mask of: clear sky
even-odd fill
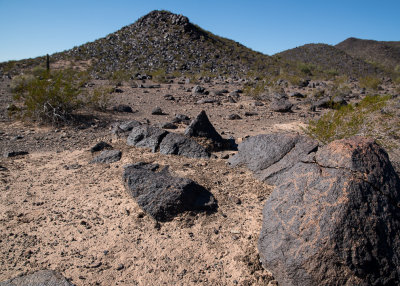
[[[139,0],[16,0],[0,0],[0,62],[15,59],[29,58],[65,50],[102,37],[136,21],[140,17],[155,9],[163,9],[189,17],[190,21],[213,33],[239,42],[250,48],[270,55],[288,49],[308,43],[319,43],[336,44],[349,37],[391,41],[400,41],[400,0],[288,0],[246,0]]]

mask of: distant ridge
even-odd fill
[[[374,64],[391,71],[397,68],[400,73],[400,41],[383,41],[367,40],[355,38],[349,38],[342,42],[334,46],[352,56]]]
[[[281,52],[275,55],[290,61],[297,62],[301,62],[312,65],[322,70],[336,72],[339,74],[345,74],[356,77],[368,74],[374,74],[379,73],[378,69],[372,65],[360,59],[355,58],[343,51],[333,46],[326,44],[307,44],[302,46],[291,49]]]

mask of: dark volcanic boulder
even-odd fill
[[[273,191],[265,205],[263,212],[264,219],[258,246],[261,259],[264,266],[271,271],[280,285],[400,285],[400,181],[389,160],[386,152],[378,145],[371,140],[361,137],[355,137],[351,139],[335,141],[311,154],[288,171],[278,187]]]
[[[127,144],[130,146],[142,147],[151,148],[152,152],[156,152],[162,139],[168,134],[168,131],[163,130],[159,128],[146,125],[142,125],[137,127],[133,128],[127,139]]]
[[[41,270],[32,274],[14,278],[8,280],[3,282],[0,282],[0,286],[74,286],[69,281],[60,274],[54,271],[50,270]]]
[[[112,163],[116,162],[120,160],[122,155],[122,152],[118,150],[104,150],[106,151],[102,151],[98,156],[93,159],[90,163]]]
[[[229,159],[229,163],[233,166],[244,165],[255,173],[256,177],[271,184],[275,184],[292,167],[304,157],[306,157],[311,152],[316,150],[318,146],[318,142],[303,136],[293,134],[277,133],[272,133],[270,134],[264,134],[251,137],[242,142],[238,147],[239,152],[234,156]]]
[[[277,112],[290,112],[293,106],[293,105],[289,100],[285,99],[277,99],[273,101],[272,101],[270,105],[271,110]]]
[[[171,154],[185,156],[191,158],[209,158],[210,154],[206,150],[206,149],[195,141],[182,135],[174,133],[170,133],[166,135],[160,144],[160,154]]]
[[[216,148],[222,148],[224,141],[220,134],[216,131],[214,127],[209,120],[207,115],[205,111],[204,110],[200,112],[200,113],[190,124],[185,130],[185,135],[189,137],[201,137],[209,139],[214,143]]]
[[[127,105],[122,104],[120,105],[115,106],[114,105],[113,110],[117,112],[122,112],[133,113],[133,111],[131,107]]]
[[[141,124],[140,122],[135,120],[130,120],[132,121],[127,121],[120,123],[118,123],[114,124],[114,125],[111,132],[114,135],[119,136],[124,135],[131,131],[134,127],[140,126]]]
[[[127,190],[133,197],[141,208],[155,219],[159,221],[165,221],[172,220],[176,215],[186,211],[212,211],[216,209],[217,205],[216,201],[211,193],[195,182],[189,179],[176,177],[171,176],[167,167],[159,172],[156,171],[159,166],[142,163],[138,163],[125,166],[123,178]]]
[[[105,149],[112,149],[112,146],[109,144],[103,141],[101,141],[97,143],[90,149],[91,153],[96,153],[94,152],[103,151]]]

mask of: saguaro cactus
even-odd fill
[[[46,56],[46,68],[48,72],[50,69],[50,61],[48,53]]]

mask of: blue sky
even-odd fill
[[[273,1],[249,0],[245,1],[227,0],[159,0],[155,1],[147,0],[113,0],[109,1],[101,0],[0,0],[0,62],[10,60],[34,57],[65,50],[102,37],[136,21],[140,17],[155,9],[163,9],[189,17],[190,21],[213,33],[239,42],[250,48],[270,55],[288,49],[308,43],[320,43],[335,44],[349,37],[391,41],[400,41],[400,0],[379,0],[373,1],[365,0],[329,1],[291,0]]]

